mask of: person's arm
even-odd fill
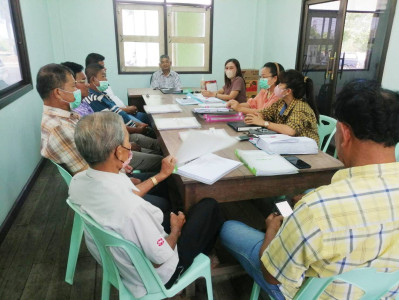
[[[179,211],[177,215],[172,212],[170,216],[171,232],[168,237],[164,238],[172,249],[175,249],[178,240],[181,234],[181,232],[182,228],[186,221],[186,220],[185,216],[183,212]]]
[[[229,95],[222,94],[216,93],[215,93],[214,97],[215,97],[222,100],[227,101],[234,99],[236,99],[239,93],[239,91],[237,90],[232,90]]]
[[[206,90],[202,90],[201,92],[204,97],[215,97],[216,94],[222,94],[224,93],[224,89],[223,88],[219,89],[217,92],[213,92]]]
[[[260,249],[259,256],[260,260],[262,257],[264,252],[268,246],[275,237],[280,227],[283,220],[283,218],[281,215],[277,215],[273,213],[274,214],[270,214],[266,220],[266,229],[265,238],[263,243]],[[281,283],[273,277],[266,269],[264,265],[261,262],[261,269],[264,277],[267,282],[275,285]]]
[[[156,185],[171,175],[174,169],[176,163],[176,159],[172,156],[165,157],[162,161],[161,171],[159,173],[143,182],[137,185],[138,190],[140,191],[132,191],[136,194],[142,197],[143,196]]]
[[[120,109],[127,113],[132,115],[136,114],[138,110],[136,106],[134,105],[130,105],[132,106],[127,106]]]
[[[126,128],[129,134],[136,134],[134,133],[144,134],[146,131],[146,127],[148,127],[148,125],[143,123],[136,123],[136,127],[126,126]]]
[[[157,72],[154,72],[152,75],[150,84],[151,88],[159,88],[158,78],[157,76]]]

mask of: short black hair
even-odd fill
[[[387,147],[393,146],[399,142],[399,93],[382,88],[378,82],[369,80],[354,80],[345,85],[336,98],[335,107],[335,116],[341,122],[350,126],[356,138],[363,140],[370,140],[382,144]]]
[[[101,65],[97,63],[93,63],[95,64],[91,64],[86,67],[85,72],[88,82],[90,82],[91,78],[97,76],[97,75],[100,71],[104,69],[105,68]]]
[[[67,75],[70,74],[73,76],[73,71],[69,68],[60,64],[53,63],[44,66],[39,69],[36,80],[36,88],[40,96],[43,100],[46,99],[55,88],[63,88],[67,80]]]
[[[76,79],[76,74],[83,71],[84,67],[82,65],[72,62],[66,61],[68,62],[64,62],[60,64],[64,66],[65,66],[72,70],[74,78]]]
[[[89,54],[88,54],[85,60],[85,65],[86,67],[91,64],[98,63],[105,60],[105,57],[103,55],[96,53],[91,53]]]

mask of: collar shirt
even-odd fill
[[[85,97],[82,101],[88,103],[94,112],[107,111],[111,111],[118,114],[122,117],[124,122],[126,126],[132,127],[136,127],[136,124],[129,115],[118,106],[115,103],[105,92],[99,92],[89,89],[89,96]]]
[[[291,104],[287,107],[285,102],[281,99],[276,102],[272,104],[269,108],[264,109],[260,112],[265,120],[279,124],[283,124],[287,125],[292,128],[295,132],[295,136],[302,136],[311,138],[315,140],[319,146],[319,141],[317,121],[316,117],[313,111],[309,105],[305,102],[301,100],[295,99],[291,102]]]
[[[122,173],[117,174],[98,171],[90,168],[73,177],[69,190],[69,195],[71,202],[79,205],[81,210],[89,215],[105,229],[116,232],[139,247],[150,261],[161,266],[155,269],[164,284],[168,282],[177,267],[178,260],[177,245],[173,251],[165,239],[167,235],[162,226],[163,214],[161,210],[132,192],[137,189],[128,177]],[[134,266],[125,251],[114,247],[112,251],[125,285],[136,298],[141,297],[147,293]],[[87,247],[99,263],[100,257],[97,248],[89,235],[85,234]]]
[[[115,104],[121,108],[125,108],[126,106],[120,98],[114,94],[114,93],[112,89],[110,85],[105,92],[115,103]]]
[[[311,192],[296,204],[293,214],[285,219],[279,231],[265,251],[261,259],[269,273],[281,283],[280,289],[288,299],[292,299],[304,281],[305,277],[328,277],[346,272],[356,268],[372,267],[385,272],[398,271],[399,265],[399,162],[394,163],[368,165],[340,170],[333,177],[330,185],[321,187]],[[361,290],[356,287],[340,281],[334,281],[321,295],[319,299],[359,299],[362,294]],[[386,294],[384,299],[395,299],[398,291],[398,286]]]
[[[166,77],[163,73],[162,70],[159,70],[154,73],[153,74],[151,80],[151,88],[176,88],[180,89],[181,88],[181,84],[179,74],[174,71],[171,70],[169,74]]]
[[[247,103],[249,104],[250,108],[259,110],[267,108],[271,106],[271,105],[279,100],[277,96],[273,93],[270,92],[270,88],[268,89],[261,89],[259,93],[253,98],[248,99]]]
[[[45,105],[44,104],[41,125],[41,154],[42,156],[52,160],[58,164],[65,166],[68,171],[72,173],[75,173],[81,170],[87,166],[87,164],[77,150],[74,140],[74,135],[75,129],[80,117],[77,113]]]
[[[82,101],[78,108],[73,109],[74,112],[78,113],[81,117],[94,113],[93,109],[90,106],[87,102],[84,102]]]

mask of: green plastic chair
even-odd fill
[[[68,257],[67,267],[65,279],[66,282],[72,285],[78,257],[82,238],[83,236],[83,222],[80,216],[75,213],[74,218],[71,236],[69,252]],[[69,187],[72,177],[72,175],[62,167],[53,161],[51,161],[57,168],[60,173]]]
[[[100,254],[103,269],[102,292],[102,300],[109,300],[111,284],[119,290],[119,299],[124,300],[130,299],[153,300],[162,299],[172,297],[200,277],[204,277],[206,281],[207,292],[209,300],[213,300],[210,263],[210,259],[206,255],[200,254],[195,258],[192,264],[173,286],[169,289],[166,288],[159,277],[152,264],[146,257],[140,248],[113,232],[104,229],[88,215],[81,212],[77,205],[73,204],[67,199],[68,205],[75,211],[75,215],[80,215],[87,231],[92,237],[97,247]],[[124,249],[130,258],[137,271],[140,276],[147,291],[146,295],[137,299],[127,290],[122,281],[117,267],[115,263],[109,247],[118,247]]]
[[[399,142],[397,145],[396,143],[395,152],[396,161],[399,162]]]
[[[294,297],[294,299],[299,300],[317,299],[320,295],[331,282],[335,280],[340,280],[355,285],[364,291],[364,296],[360,299],[367,300],[374,300],[379,299],[382,297],[393,288],[399,284],[399,271],[389,273],[383,272],[379,272],[374,268],[371,267],[367,268],[359,268],[334,276],[323,278],[312,277],[307,279],[305,283]],[[250,300],[258,300],[260,289],[259,285],[254,282]],[[399,295],[395,298],[399,300]]]
[[[333,118],[324,115],[320,115],[319,117],[318,132],[320,141],[319,145],[321,151],[326,152],[330,143],[332,138],[334,135],[336,131],[336,125],[337,121]],[[324,139],[328,136],[327,140],[324,143]],[[323,149],[322,145],[324,145]]]

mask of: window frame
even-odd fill
[[[0,91],[0,110],[9,104],[15,101],[28,92],[33,89],[28,53],[27,48],[22,17],[21,9],[19,0],[6,0],[9,4],[10,9],[11,23],[12,28],[13,28],[17,51],[21,74],[22,79],[8,87]]]
[[[119,4],[126,5],[130,4],[136,7],[144,6],[151,7],[162,7],[163,11],[163,22],[160,17],[160,26],[162,21],[160,36],[164,40],[160,42],[160,55],[167,54],[171,57],[173,64],[172,54],[171,41],[182,41],[179,37],[172,38],[168,42],[168,35],[171,30],[168,14],[171,8],[177,8],[186,6],[191,7],[197,7],[204,8],[209,14],[209,22],[206,21],[205,25],[205,38],[197,38],[189,37],[190,41],[192,40],[207,39],[206,36],[208,34],[208,42],[204,42],[204,67],[178,67],[172,66],[172,68],[180,74],[212,74],[213,26],[213,16],[214,0],[211,0],[211,5],[204,5],[181,3],[174,3],[163,0],[163,2],[145,2],[134,0],[113,0],[114,8],[114,16],[115,32],[117,56],[118,68],[118,74],[122,75],[147,74],[151,74],[160,69],[158,66],[154,67],[132,67],[126,70],[126,67],[122,67],[123,55],[123,43],[120,39],[122,36],[122,23],[118,21],[118,14]],[[135,71],[131,70],[132,68],[139,69]]]

